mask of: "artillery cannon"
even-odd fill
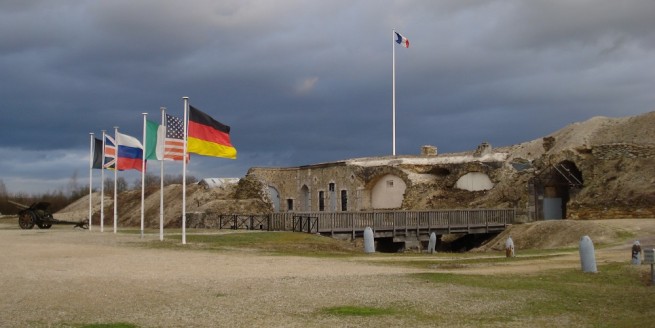
[[[29,206],[11,201],[10,202],[21,209],[18,214],[18,222],[21,229],[32,229],[36,225],[41,229],[49,229],[54,224],[74,225],[74,227],[79,227],[84,229],[88,229],[88,220],[86,219],[76,222],[60,220],[55,219],[48,209],[51,203],[46,202],[36,202]]]

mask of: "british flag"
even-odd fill
[[[114,139],[110,135],[105,135],[104,156],[104,162],[103,167],[107,169],[115,169],[116,165],[116,148]]]

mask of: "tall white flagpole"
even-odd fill
[[[94,133],[90,133],[90,148],[89,171],[89,214],[88,218],[89,222],[88,221],[89,231],[93,230],[92,229],[92,181],[93,173],[92,175],[93,170],[94,150],[95,141],[94,138]]]
[[[105,176],[104,178],[105,166],[104,168],[105,162],[105,149],[106,131],[102,130],[102,158],[101,181],[101,198],[100,205],[101,203],[100,216],[100,231],[104,233],[104,184]]]
[[[161,112],[162,116],[162,123],[164,134],[163,138],[164,142],[162,153],[162,157],[160,160],[160,241],[164,241],[164,204],[163,206],[164,198],[164,159],[165,141],[166,130],[165,113],[166,107],[160,107]],[[159,142],[159,136],[158,139]]]
[[[393,29],[392,32],[392,78],[393,82],[392,83],[392,104],[393,102],[392,109],[392,155],[395,156],[396,154],[396,107],[395,84],[395,29]]]
[[[118,203],[117,200],[117,185],[118,159],[119,161],[118,154],[118,144],[117,140],[118,128],[116,125],[114,128],[115,135],[114,136],[115,147],[116,149],[115,155],[114,182],[114,198],[113,219],[114,217],[113,224],[113,233],[116,234],[117,232],[117,223],[118,219],[117,208]]]
[[[146,122],[148,113],[142,113],[143,117],[143,140],[142,159],[141,182],[141,211],[140,232],[141,238],[144,238],[144,219],[145,183],[146,156],[147,135],[146,132]]]
[[[183,97],[184,103],[184,136],[183,167],[183,171],[182,192],[183,196],[182,205],[182,243],[186,245],[186,172],[187,166],[186,162],[187,154],[188,123],[188,115],[189,101],[189,97]]]

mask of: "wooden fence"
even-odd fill
[[[380,236],[385,233],[395,236],[400,235],[407,235],[414,230],[416,234],[435,232],[439,234],[454,233],[484,233],[504,230],[506,226],[516,221],[516,211],[512,209],[455,209],[451,210],[413,211],[355,212],[298,212],[276,213],[265,215],[236,215],[206,214],[194,220],[190,227],[197,227],[225,229],[242,229],[280,231],[299,231],[311,233],[330,234],[350,234],[354,237],[360,235],[366,227],[370,227]]]

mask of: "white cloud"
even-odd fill
[[[315,87],[319,79],[318,77],[308,77],[297,83],[295,88],[295,92],[300,95],[306,94],[312,91]]]

